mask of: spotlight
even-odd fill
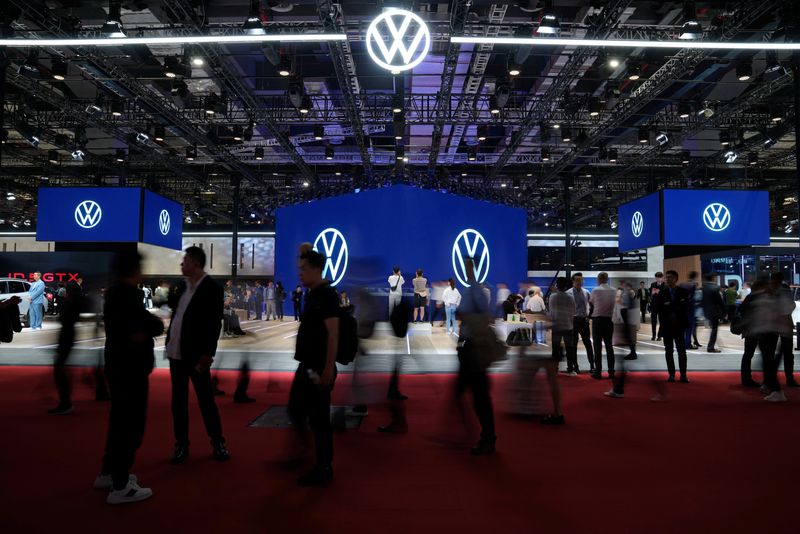
[[[765,137],[763,144],[765,149],[769,148],[775,145],[782,137],[788,133],[788,127],[781,125],[779,125],[773,128],[772,128],[766,132]]]
[[[194,161],[197,157],[197,151],[196,146],[188,146],[190,147],[186,147],[185,152],[187,162],[188,161]]]
[[[101,28],[101,32],[105,37],[112,38],[125,38],[126,36],[121,20],[121,2],[118,0],[110,0],[109,5],[109,11],[107,20]]]
[[[59,58],[53,58],[51,66],[51,75],[55,80],[62,81],[66,78],[68,70],[68,66],[67,62]]]
[[[393,113],[401,113],[403,110],[403,98],[399,95],[395,95],[392,100],[393,100],[393,105],[392,109]]]
[[[302,184],[303,187],[306,188],[309,186],[309,182],[305,181]]]
[[[264,156],[264,148],[262,147],[255,147],[254,152],[254,159],[258,161],[259,161],[263,160]]]
[[[638,140],[640,144],[648,144],[649,142],[649,129],[644,127],[640,127],[638,131]]]
[[[612,163],[616,163],[618,160],[618,153],[617,149],[612,148],[607,150],[608,157],[608,161]]]
[[[550,148],[544,145],[541,149],[541,158],[542,162],[549,162],[551,158],[550,157]]]
[[[143,132],[138,132],[136,136],[136,141],[140,143],[141,144],[146,144],[149,140],[149,136],[147,133]]]
[[[324,126],[320,125],[314,127],[314,139],[318,141],[322,140],[324,137],[325,132],[324,131]]]
[[[204,108],[206,115],[213,116],[216,112],[219,100],[218,96],[213,92],[207,96],[204,101]]]
[[[187,99],[190,96],[187,84],[184,81],[176,79],[172,83],[170,90],[170,92],[173,97],[178,97],[183,99]]]
[[[595,117],[599,116],[602,108],[602,104],[601,100],[597,97],[590,97],[588,104],[588,109],[590,117]]]
[[[513,55],[509,54],[506,58],[506,62],[508,67],[508,74],[511,76],[517,76],[521,74],[521,66],[515,62],[514,63]]]
[[[124,103],[119,100],[114,100],[111,104],[110,108],[111,116],[118,117],[122,116],[124,108]]]
[[[84,161],[85,156],[85,152],[80,149],[76,149],[72,151],[71,156],[74,161],[76,161],[80,162]]]
[[[0,131],[0,144],[6,144],[8,139],[8,131],[4,129]]]
[[[104,97],[103,94],[98,94],[92,104],[86,105],[85,112],[91,116],[96,117],[102,114],[104,101]]]
[[[681,160],[682,164],[686,165],[690,163],[690,160],[691,154],[689,150],[683,150],[681,153]]]
[[[641,78],[642,70],[641,64],[638,62],[630,62],[628,69],[628,79],[632,81],[639,80]]]
[[[553,9],[552,0],[545,1],[545,3],[542,17],[539,24],[538,28],[536,29],[536,33],[544,35],[556,35],[560,30],[560,23]]]
[[[738,153],[734,150],[729,150],[724,153],[723,157],[726,164],[732,164],[736,161],[738,157]]]
[[[117,149],[115,155],[115,161],[118,162],[124,162],[126,157],[125,150],[123,149]]]
[[[501,106],[499,106],[497,99],[495,96],[491,96],[493,97],[490,97],[489,109],[491,114],[495,115],[499,114],[501,110]]]
[[[178,77],[191,78],[191,67],[187,64],[183,62],[179,56],[169,56],[165,58],[163,67],[164,75],[169,78],[174,78]]]
[[[611,68],[615,69],[619,67],[621,63],[619,59],[613,56],[608,59],[608,66]]]
[[[730,132],[725,130],[726,131],[720,131],[719,134],[719,139],[721,146],[726,147],[730,145],[732,141]]]
[[[561,129],[561,138],[563,142],[571,142],[572,140],[572,134],[570,129],[565,127]]]
[[[48,159],[49,163],[54,164],[58,164],[59,162],[58,150],[49,150],[48,153]]]
[[[660,144],[658,145],[663,146],[666,145],[669,141],[669,137],[667,133],[665,132],[659,132],[657,136],[656,137],[656,141]]]
[[[244,141],[249,142],[251,141],[253,136],[254,130],[254,124],[252,120],[250,120],[242,133]]]
[[[752,61],[748,60],[747,61],[743,61],[737,64],[736,69],[736,75],[739,81],[747,81],[751,79],[753,74]]]
[[[749,152],[748,155],[748,164],[750,165],[754,165],[758,164],[759,158],[758,153],[754,152]]]
[[[770,106],[770,118],[772,122],[779,122],[783,120],[783,113],[779,106],[775,105]]]
[[[312,107],[312,101],[308,95],[304,95],[302,98],[302,102],[298,109],[301,114],[308,114]]]
[[[329,161],[334,159],[334,151],[333,147],[329,146],[325,148],[325,159]]]
[[[477,157],[477,153],[475,148],[469,148],[467,152],[467,160],[470,161],[476,161]]]
[[[287,77],[291,75],[291,61],[287,58],[281,58],[278,71],[279,75],[283,77]]]
[[[770,81],[774,80],[787,73],[786,70],[781,64],[778,58],[777,52],[769,50],[766,56],[766,68],[764,72],[765,78]]]
[[[232,134],[233,140],[237,142],[241,142],[243,139],[243,130],[242,126],[234,126],[232,129]]]
[[[486,141],[486,140],[488,136],[488,127],[485,125],[478,125],[476,129],[477,136],[477,140],[480,142]]]
[[[694,1],[687,1],[684,2],[684,21],[679,38],[682,40],[695,40],[703,38],[703,31],[702,26],[696,19],[696,11]]]
[[[16,198],[15,194],[11,192],[7,192],[7,197],[6,197],[8,201],[12,201],[16,200]]]
[[[156,125],[154,129],[154,140],[158,142],[163,142],[165,137],[165,127],[162,125]]]
[[[38,78],[40,75],[40,69],[39,71],[37,48],[32,48],[29,53],[25,61],[19,65],[18,70],[19,74],[28,78]]]
[[[243,30],[246,35],[267,35],[260,17],[260,0],[251,0],[250,5],[250,11],[242,27]]]
[[[686,119],[690,116],[691,112],[691,107],[690,103],[685,101],[678,102],[678,113],[680,118]]]
[[[704,118],[709,119],[714,116],[715,112],[711,106],[709,102],[704,102],[698,106],[697,115]]]
[[[398,145],[395,149],[395,156],[397,161],[401,161],[403,160],[405,156],[403,147],[399,146]]]

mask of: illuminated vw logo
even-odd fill
[[[367,51],[374,62],[383,68],[394,72],[398,72],[412,69],[423,61],[429,51],[431,43],[431,35],[425,23],[419,16],[412,12],[395,8],[390,8],[374,19],[368,28],[366,35]]]
[[[477,231],[473,229],[466,229],[461,232],[456,239],[453,245],[452,254],[452,263],[455,274],[459,282],[464,286],[468,286],[465,262],[465,258],[473,258],[475,267],[475,278],[478,283],[483,283],[486,279],[489,271],[490,261],[489,249],[486,241],[482,235]]]
[[[715,232],[719,232],[724,230],[731,224],[731,214],[729,210],[725,205],[718,203],[712,203],[705,208],[703,214],[703,222],[708,229]]]
[[[161,233],[166,236],[169,233],[171,221],[170,220],[170,216],[167,210],[161,210],[159,217],[159,228]]]
[[[97,202],[90,200],[85,200],[78,204],[74,212],[74,217],[77,224],[81,227],[87,229],[91,229],[98,225],[102,217],[102,210]]]
[[[324,254],[326,258],[325,266],[322,274],[323,278],[330,278],[332,286],[336,286],[342,279],[346,271],[347,267],[349,254],[346,242],[342,234],[339,230],[332,228],[327,228],[321,232],[316,238],[313,244],[313,249]]]
[[[632,216],[631,225],[631,229],[634,237],[638,238],[642,235],[644,224],[644,220],[642,215],[640,211],[636,211]]]

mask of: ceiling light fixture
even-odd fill
[[[736,161],[738,157],[738,153],[734,150],[727,150],[723,155],[724,160],[726,164],[732,164]]]
[[[703,38],[703,29],[701,24],[697,21],[696,16],[695,2],[691,0],[685,0],[683,9],[684,15],[684,20],[679,37],[680,40],[697,40]]]
[[[194,161],[197,157],[197,151],[196,146],[189,146],[185,148],[186,160],[189,161]]]
[[[747,60],[741,62],[737,64],[736,69],[736,76],[739,81],[748,81],[752,78],[753,74],[752,61]]]
[[[545,3],[542,16],[536,31],[537,34],[546,35],[554,35],[559,33],[560,29],[560,23],[554,11],[552,0],[546,0]]]
[[[485,125],[478,125],[476,129],[476,136],[478,141],[481,142],[486,141],[488,136],[488,127]]]
[[[125,161],[126,154],[124,149],[117,149],[115,153],[115,161],[120,163]]]
[[[640,144],[647,144],[649,143],[650,133],[648,128],[644,127],[640,127],[638,131],[638,140]]]
[[[85,152],[80,149],[76,149],[72,151],[71,156],[74,161],[82,162],[85,158]]]
[[[54,164],[58,164],[59,162],[58,150],[49,150],[48,153],[48,159],[49,163]]]
[[[314,129],[313,135],[315,140],[319,141],[323,139],[325,134],[324,127],[325,126],[320,125],[316,125]]]
[[[51,66],[51,73],[52,77],[56,80],[61,81],[65,80],[68,72],[68,66],[67,62],[59,58],[53,58]]]
[[[663,146],[669,143],[669,137],[667,133],[662,131],[658,133],[656,137],[656,141],[658,142],[660,146]]]
[[[335,151],[334,153],[334,148],[330,146],[329,146],[325,148],[325,159],[329,161],[334,159]]]
[[[266,34],[264,26],[261,20],[260,9],[260,0],[251,0],[249,13],[243,24],[242,29],[246,35],[255,36],[262,36]]]
[[[121,2],[118,0],[109,0],[109,11],[107,19],[101,29],[101,34],[108,38],[116,40],[118,39],[127,38],[121,20]]]

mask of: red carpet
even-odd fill
[[[648,381],[632,380],[624,401],[602,397],[609,381],[595,382],[586,376],[562,379],[567,426],[553,429],[505,415],[504,390],[510,376],[493,376],[498,422],[498,452],[494,457],[473,458],[464,450],[445,447],[427,438],[437,429],[452,376],[403,376],[403,389],[408,395],[410,434],[403,436],[377,434],[374,427],[386,421],[386,408],[372,408],[360,430],[336,435],[336,481],[327,489],[299,489],[294,482],[298,474],[279,465],[289,430],[247,428],[247,424],[271,404],[286,404],[290,374],[255,373],[250,393],[260,401],[252,405],[234,405],[229,396],[219,399],[223,421],[233,459],[228,463],[213,462],[196,406],[192,413],[192,455],[186,464],[174,468],[166,463],[172,445],[166,372],[153,374],[148,429],[133,472],[156,493],[150,501],[119,508],[104,504],[104,494],[90,488],[101,459],[108,405],[91,401],[92,390],[76,378],[76,414],[60,418],[44,415],[53,397],[49,368],[0,368],[0,416],[5,433],[0,445],[1,531],[11,533],[48,532],[310,532],[383,533],[448,532],[710,532],[798,532],[795,503],[798,492],[796,454],[800,436],[800,391],[788,391],[789,404],[768,404],[754,391],[736,387],[736,374],[694,373],[692,385],[672,384],[670,402],[651,403]],[[338,402],[349,402],[349,375],[337,381]],[[232,390],[235,373],[224,373],[223,389]]]

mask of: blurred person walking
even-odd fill
[[[650,302],[650,294],[648,290],[645,285],[645,281],[641,281],[638,289],[637,290],[637,300],[639,301],[641,317],[641,323],[646,323],[646,314],[648,306]]]
[[[668,371],[668,382],[675,382],[675,365],[673,353],[677,348],[679,364],[680,381],[688,384],[686,347],[684,343],[684,334],[688,323],[687,308],[690,296],[686,290],[678,286],[678,272],[671,270],[666,272],[666,285],[659,291],[656,300],[665,348],[665,355]]]
[[[31,330],[38,330],[42,329],[42,323],[44,311],[45,299],[45,287],[44,283],[41,279],[41,272],[37,271],[33,273],[33,282],[30,286],[29,291],[29,322]]]
[[[609,278],[607,272],[600,272],[597,277],[598,286],[592,291],[590,302],[593,306],[592,321],[592,328],[595,362],[592,378],[597,379],[602,379],[602,357],[603,345],[605,345],[608,368],[608,377],[613,379],[615,370],[613,342],[613,324],[612,319],[616,298],[617,291],[611,287],[608,282]]]
[[[724,296],[725,312],[726,320],[729,324],[733,320],[736,314],[736,307],[738,294],[736,281],[730,280],[728,283],[723,295]]]
[[[624,360],[636,360],[638,357],[636,351],[636,331],[635,318],[631,318],[631,312],[636,312],[634,291],[628,282],[622,281],[620,285],[620,294],[619,299],[620,309],[623,331],[623,338],[629,349],[629,354],[624,357]]]
[[[762,385],[752,378],[752,361],[759,344],[759,337],[754,322],[758,320],[756,316],[761,306],[760,299],[769,297],[765,294],[768,288],[765,280],[756,280],[752,285],[751,290],[741,304],[737,320],[731,326],[731,333],[740,333],[744,340],[744,348],[740,370],[742,387],[758,387]]]
[[[276,306],[276,289],[273,281],[268,281],[265,291],[266,311],[266,320],[269,321],[271,317],[273,319],[277,319]]]
[[[416,276],[412,281],[414,292],[414,301],[413,322],[415,323],[420,322],[421,323],[425,322],[425,312],[427,305],[428,295],[427,280],[423,275],[423,270],[419,268],[416,272]]]
[[[661,333],[659,332],[657,327],[659,318],[658,301],[656,297],[665,286],[663,273],[659,271],[655,273],[655,281],[650,284],[650,307],[652,332],[651,339],[652,341],[661,340]]]
[[[793,328],[792,312],[796,309],[791,290],[784,280],[784,276],[782,272],[771,273],[770,280],[771,287],[776,303],[776,325],[780,343],[780,353],[775,356],[775,371],[777,372],[781,359],[783,359],[784,373],[787,387],[800,387],[793,375],[794,367],[793,342],[792,336]]]
[[[692,270],[688,275],[688,280],[678,285],[686,290],[690,297],[687,307],[687,316],[688,322],[684,336],[684,343],[687,348],[695,349],[699,348],[699,343],[697,339],[696,328],[696,307],[697,301],[696,294],[698,290],[697,283],[698,272]],[[699,299],[702,301],[702,297]]]
[[[305,486],[328,484],[333,478],[333,437],[330,418],[331,396],[337,374],[336,360],[339,338],[339,300],[336,292],[322,275],[326,258],[319,252],[300,247],[299,276],[301,283],[309,289],[296,340],[295,359],[299,362],[290,391],[288,410],[294,426],[303,438],[309,425],[314,437],[315,463],[309,471],[298,479],[298,484]]]
[[[572,275],[572,286],[566,293],[572,297],[575,303],[575,311],[573,319],[573,345],[572,350],[574,354],[572,369],[569,368],[569,358],[568,361],[568,372],[580,373],[577,362],[577,347],[579,336],[585,348],[590,369],[590,373],[594,373],[595,365],[594,358],[594,354],[590,332],[590,292],[583,287],[584,280],[582,273],[576,273]]]
[[[66,365],[75,341],[75,328],[83,306],[83,292],[81,286],[74,282],[69,282],[66,287],[66,295],[62,303],[60,316],[61,326],[59,333],[53,372],[59,398],[58,405],[47,412],[51,415],[67,415],[73,413],[73,405],[71,399],[71,383]]]
[[[703,285],[703,295],[702,299],[703,307],[703,313],[707,324],[711,329],[707,348],[707,352],[712,353],[720,353],[721,351],[715,347],[718,331],[719,322],[725,318],[725,308],[719,286],[716,282],[716,275],[710,274],[705,277],[706,281]]]
[[[173,428],[176,442],[170,463],[177,466],[189,457],[189,428],[188,385],[191,380],[196,395],[207,433],[210,439],[214,458],[220,461],[228,460],[231,456],[225,444],[220,416],[216,403],[210,371],[216,353],[223,315],[223,290],[204,270],[206,263],[206,254],[201,248],[193,246],[186,249],[181,266],[185,279],[178,284],[171,298],[170,307],[173,311],[166,339],[166,355],[169,359],[172,392],[171,405],[173,420]]]
[[[542,345],[546,343],[545,325],[544,320],[546,317],[547,309],[543,298],[541,288],[534,286],[532,289],[534,294],[529,298],[526,312],[529,316],[528,321],[533,323],[536,343]]]
[[[109,386],[111,401],[107,438],[101,470],[94,483],[94,488],[110,490],[106,502],[110,504],[122,504],[140,501],[152,497],[152,489],[140,487],[137,478],[129,473],[144,436],[150,375],[154,366],[154,337],[161,335],[165,329],[162,320],[150,313],[142,305],[143,292],[136,287],[141,281],[141,256],[135,252],[118,254],[111,267],[116,282],[106,291],[103,312],[106,338],[105,347],[105,375]]]

